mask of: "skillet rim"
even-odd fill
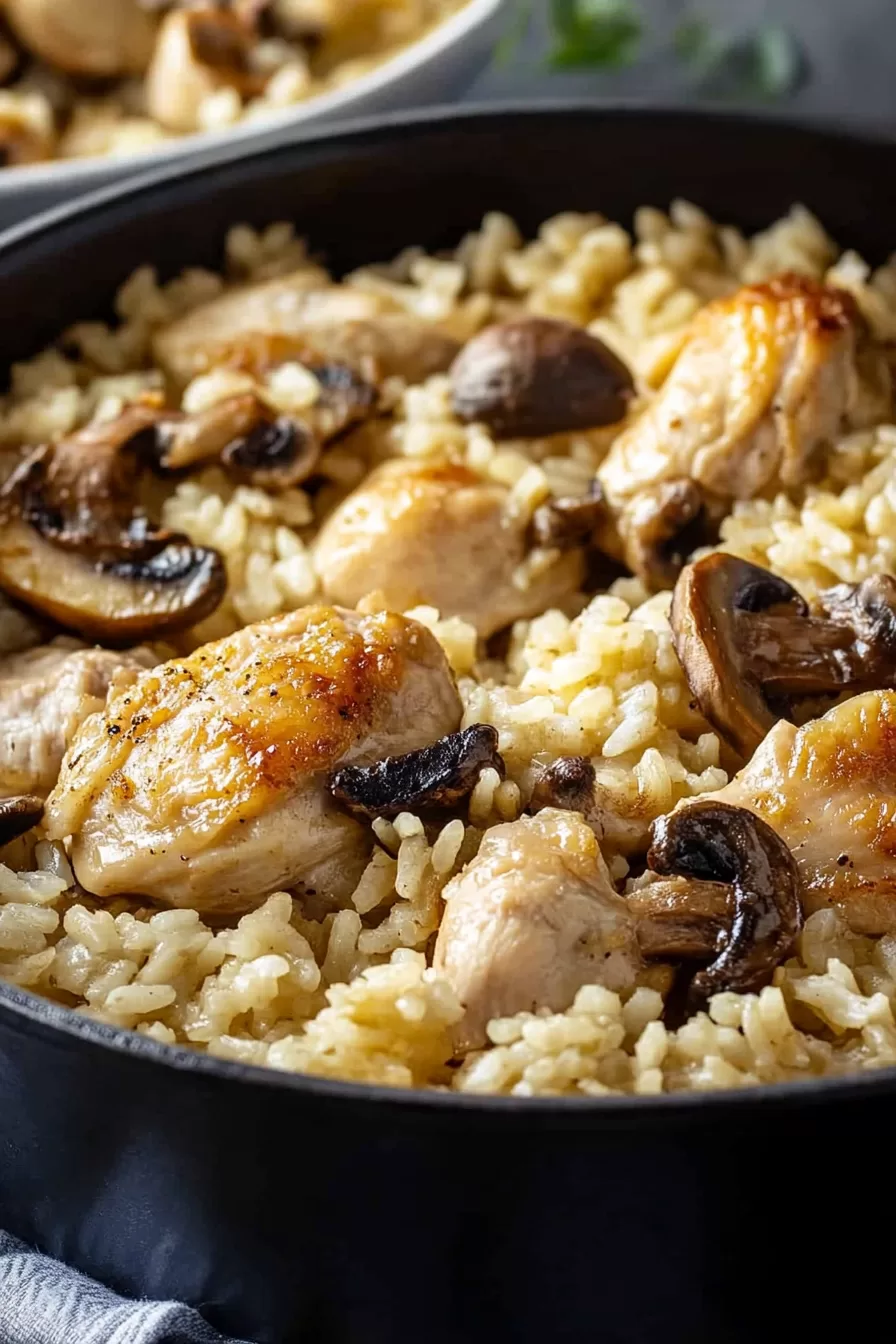
[[[757,1107],[831,1104],[876,1099],[896,1093],[896,1066],[861,1073],[739,1088],[671,1093],[648,1097],[629,1095],[594,1098],[479,1095],[342,1081],[223,1059],[180,1045],[171,1046],[126,1028],[108,1024],[0,979],[0,1014],[29,1037],[41,1037],[61,1047],[74,1044],[129,1057],[161,1070],[276,1090],[333,1103],[374,1105],[408,1117],[420,1114],[499,1120],[514,1117],[593,1125],[603,1120],[608,1128],[636,1120],[644,1125],[683,1123],[720,1112],[742,1114]],[[81,224],[126,200],[134,202],[198,178],[214,182],[215,175],[236,169],[244,161],[273,161],[320,147],[354,148],[381,137],[436,130],[449,124],[480,124],[516,120],[549,122],[571,116],[649,124],[661,118],[698,131],[706,124],[800,135],[808,142],[825,142],[842,150],[873,147],[896,150],[896,134],[800,120],[761,112],[644,103],[638,100],[558,98],[533,102],[516,99],[443,106],[362,117],[309,130],[293,142],[275,136],[254,143],[251,152],[232,146],[179,163],[161,165],[49,209],[0,232],[0,268],[14,262],[18,253],[54,233]]]

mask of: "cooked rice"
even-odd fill
[[[257,35],[251,43],[246,64],[258,87],[250,94],[235,87],[240,78],[218,63],[208,81],[213,87],[198,100],[189,124],[183,124],[185,100],[178,100],[178,122],[154,120],[151,97],[147,107],[147,81],[138,76],[102,80],[103,93],[90,93],[90,79],[72,77],[41,59],[40,51],[31,51],[22,76],[0,91],[0,118],[15,147],[12,163],[100,156],[127,156],[153,149],[179,133],[223,131],[243,121],[261,121],[289,107],[348,85],[399,53],[458,10],[467,0],[365,0],[350,5],[334,0],[276,0],[269,15],[278,29],[275,36]],[[181,60],[166,63],[166,84],[187,83]],[[4,38],[4,57],[11,49]]]
[[[859,938],[830,910],[809,917],[794,955],[758,995],[721,994],[676,1031],[663,1025],[663,976],[649,973],[626,1001],[602,986],[585,986],[565,1012],[519,1015],[489,1023],[489,1047],[453,1066],[450,1037],[462,1011],[450,987],[428,966],[446,884],[475,854],[485,829],[521,815],[531,795],[536,767],[566,754],[593,760],[603,808],[601,849],[621,890],[652,822],[683,798],[718,789],[728,778],[719,740],[695,709],[670,639],[668,593],[650,597],[630,578],[516,625],[503,659],[487,657],[470,625],[425,606],[408,613],[436,633],[458,678],[466,723],[495,725],[508,777],[484,770],[461,816],[438,827],[409,813],[372,825],[377,842],[347,909],[314,921],[288,893],[277,893],[232,928],[209,928],[193,910],[150,911],[123,899],[101,905],[76,889],[60,846],[17,842],[0,868],[0,976],[106,1021],[227,1058],[358,1081],[519,1095],[638,1093],[718,1088],[859,1071],[896,1064],[896,937]],[[359,271],[346,283],[385,293],[409,311],[450,319],[460,337],[514,310],[547,313],[587,324],[635,367],[643,400],[661,383],[682,344],[690,318],[707,299],[788,268],[850,287],[879,338],[896,337],[896,262],[872,274],[854,254],[840,255],[817,221],[801,208],[751,240],[680,201],[668,212],[639,210],[633,236],[597,215],[557,215],[527,244],[509,218],[493,214],[449,256],[432,258],[413,248],[389,264]],[[462,463],[481,477],[510,486],[510,507],[527,517],[544,499],[583,490],[612,440],[613,429],[497,445],[481,426],[463,426],[452,416],[445,377],[394,390],[395,418],[352,435],[323,454],[324,488],[312,496],[297,488],[275,496],[233,484],[215,468],[161,491],[163,522],[224,554],[230,581],[226,601],[190,638],[194,644],[313,600],[319,589],[309,546],[324,516],[380,461],[391,456]],[[152,330],[232,283],[314,265],[286,225],[258,233],[241,226],[228,239],[226,279],[195,270],[164,286],[144,267],[118,295],[119,326],[81,325],[68,333],[66,346],[17,367],[0,418],[0,438],[9,452],[109,414],[159,382],[148,355]],[[832,584],[896,568],[896,425],[847,436],[834,447],[824,480],[800,493],[738,504],[722,528],[722,546],[775,569],[809,596]],[[187,387],[185,404],[208,405],[234,391],[234,374],[213,373]],[[299,370],[258,391],[272,398],[314,396]]]

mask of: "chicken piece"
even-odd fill
[[[117,652],[87,647],[72,639],[60,638],[49,644],[0,658],[0,795],[6,797],[19,794],[46,795],[56,784],[64,754],[79,727],[87,717],[102,709],[108,690],[117,691],[132,684],[141,670],[151,667],[156,660],[148,650]]]
[[[653,403],[616,440],[597,474],[607,502],[616,514],[623,558],[643,573],[647,565],[639,553],[639,540],[657,549],[674,544],[675,530],[694,524],[701,502],[712,523],[718,523],[732,500],[750,498],[769,490],[799,486],[816,474],[821,455],[841,432],[881,420],[891,403],[890,380],[882,353],[870,346],[861,316],[850,294],[789,273],[764,284],[746,287],[705,307],[695,318],[689,340]]]
[[[702,796],[751,810],[768,822],[791,848],[801,876],[803,905],[806,915],[827,906],[838,910],[856,933],[873,934],[896,932],[896,691],[874,691],[854,697],[800,728],[782,719],[770,731],[748,765],[718,793]]]
[[[546,1008],[556,1011],[567,1009],[580,986],[596,982],[616,991],[632,988],[640,963],[633,920],[624,900],[615,892],[593,831],[578,814],[548,808],[537,814],[487,831],[476,858],[444,888],[446,905],[435,948],[434,967],[453,987],[465,1011],[455,1040],[459,1051],[483,1046],[490,1019]]]
[[[472,624],[483,637],[557,603],[577,589],[585,573],[582,551],[575,549],[562,554],[542,572],[529,578],[527,586],[518,586],[514,575],[527,554],[526,521],[507,512],[507,488],[486,482],[462,466],[415,465],[395,459],[382,465],[334,511],[321,529],[315,545],[315,565],[328,599],[353,606],[368,594],[376,592],[385,605],[400,610],[422,603],[436,607],[443,616],[458,616]]]
[[[150,672],[85,723],[71,748],[45,814],[50,837],[72,836],[71,859],[80,884],[100,898],[127,891],[164,904],[223,914],[249,911],[274,890],[299,887],[323,899],[342,900],[352,892],[372,844],[370,829],[342,812],[328,795],[328,775],[337,764],[367,764],[382,757],[422,747],[459,727],[461,704],[442,649],[421,625],[388,612],[369,617],[316,605],[250,627]]]
[[[154,356],[174,384],[182,387],[195,376],[223,363],[258,375],[284,361],[295,360],[311,366],[346,365],[375,385],[391,375],[401,375],[411,384],[448,368],[459,348],[457,341],[440,332],[437,327],[394,308],[381,297],[329,283],[324,272],[309,266],[286,276],[234,289],[194,309],[155,334]]]

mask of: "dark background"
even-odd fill
[[[770,23],[786,27],[798,41],[806,57],[806,80],[794,96],[772,103],[772,108],[808,118],[844,124],[875,125],[896,129],[896,0],[635,0],[650,30],[635,65],[621,70],[550,74],[543,69],[547,44],[547,0],[534,0],[532,31],[507,68],[493,68],[475,83],[470,96],[479,98],[572,96],[635,97],[667,102],[711,102],[670,51],[671,34],[684,16],[706,18],[717,32],[735,37]],[[717,89],[716,96],[738,107],[745,101]],[[521,0],[507,0],[509,7]]]

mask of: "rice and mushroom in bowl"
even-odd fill
[[[507,217],[492,215],[449,256],[409,251],[334,283],[286,226],[230,232],[225,277],[194,270],[163,286],[144,268],[118,294],[116,328],[84,323],[13,374],[0,425],[5,460],[0,565],[2,591],[0,976],[106,1021],[228,1058],[352,1080],[522,1095],[656,1093],[836,1074],[896,1064],[896,923],[892,872],[896,706],[896,449],[888,350],[896,329],[896,272],[842,254],[802,209],[750,240],[682,203],[638,212],[634,236],[596,215],[557,215],[527,244]]]
[[[463,6],[466,0],[2,0],[0,7],[0,166],[14,166],[50,160],[139,153],[176,136],[226,129],[242,121],[257,120],[352,82],[416,41]]]

